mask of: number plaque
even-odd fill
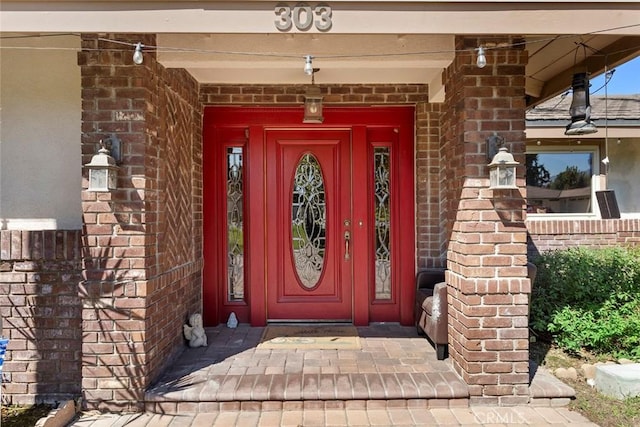
[[[307,31],[314,27],[319,31],[325,32],[331,29],[332,23],[332,10],[330,6],[324,3],[318,4],[313,7],[306,3],[298,3],[293,7],[285,3],[280,3],[275,7],[274,12],[277,17],[274,23],[278,30],[284,32],[290,31],[294,26],[299,31]]]

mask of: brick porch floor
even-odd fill
[[[186,349],[181,356],[146,393],[145,406],[147,412],[166,414],[209,413],[220,411],[255,411],[412,408],[452,408],[470,406],[467,386],[453,370],[448,360],[439,361],[432,346],[411,327],[402,327],[396,324],[376,324],[371,326],[358,328],[361,346],[359,350],[270,350],[256,348],[265,328],[242,325],[233,330],[223,326],[207,329],[209,347]],[[531,388],[533,401],[543,404],[563,403],[572,392],[558,384],[557,380],[537,374]]]

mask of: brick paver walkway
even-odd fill
[[[304,410],[282,411],[232,411],[178,415],[165,415],[148,413],[123,415],[111,414],[85,414],[71,426],[75,427],[185,427],[189,426],[236,427],[281,427],[346,426],[352,427],[363,426],[490,426],[494,427],[522,425],[527,426],[591,426],[598,427],[579,414],[562,408],[520,406],[522,407],[487,407],[416,409],[402,408],[396,409],[344,410]]]

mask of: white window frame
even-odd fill
[[[600,219],[601,217],[599,208],[596,197],[596,192],[602,189],[601,175],[599,174],[600,154],[600,146],[597,144],[591,144],[587,143],[578,145],[574,142],[573,144],[553,145],[538,145],[534,142],[527,142],[526,150],[526,154],[561,153],[583,152],[592,154],[591,198],[591,213],[527,213],[527,219],[538,220],[578,219]]]

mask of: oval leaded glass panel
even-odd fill
[[[300,160],[296,168],[293,180],[292,215],[292,250],[294,265],[300,282],[305,289],[313,289],[317,284],[323,271],[325,256],[326,216],[325,201],[325,187],[321,168],[315,156],[311,154],[305,154]]]

